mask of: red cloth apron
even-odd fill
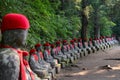
[[[48,54],[49,56],[50,54],[50,50],[47,50]]]
[[[41,52],[39,52],[41,58],[43,59],[43,53]]]
[[[28,61],[24,59],[23,62],[28,71],[29,71],[31,79],[34,80],[35,80],[34,75],[34,74],[30,68]]]
[[[38,61],[38,56],[36,54],[32,54],[33,57],[34,55],[35,60]]]
[[[12,46],[0,45],[0,48],[10,48],[14,50],[18,53],[20,60],[20,69],[19,80],[26,80],[27,78],[26,79],[26,74],[25,67],[26,67],[23,62],[23,56],[22,52],[24,52],[22,50],[18,50],[14,48],[10,47]],[[33,76],[30,75],[32,79],[33,80],[34,80],[34,76],[32,75]],[[29,67],[29,66],[28,65],[28,67]]]

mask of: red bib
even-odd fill
[[[22,52],[24,52],[22,50],[18,50],[14,48],[10,47],[12,46],[0,45],[0,48],[10,48],[14,50],[18,53],[20,60],[20,69],[19,80],[26,80],[27,79],[26,76],[25,66],[23,60],[23,56]],[[33,80],[34,80],[33,76],[30,75],[32,79]]]
[[[43,53],[41,52],[39,52],[41,58],[43,59]]]
[[[49,56],[50,54],[50,50],[47,50],[48,54]]]
[[[30,68],[30,67],[27,60],[24,59],[23,62],[25,66],[29,72],[32,80],[35,80],[34,75],[34,74]]]
[[[36,54],[32,54],[33,57],[34,55],[35,60],[38,61],[38,56]]]

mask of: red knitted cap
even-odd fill
[[[35,49],[31,49],[29,53],[32,54],[36,52],[36,50]]]
[[[72,39],[75,41],[77,41],[77,38]]]
[[[87,38],[84,38],[84,41],[87,41]]]
[[[60,44],[60,41],[57,41],[56,44]]]
[[[34,46],[36,47],[40,47],[42,45],[39,43]]]
[[[78,38],[78,42],[82,41],[82,38]]]
[[[51,45],[47,42],[43,45],[45,46],[49,46]]]
[[[105,38],[105,36],[102,36],[102,38]]]
[[[95,40],[97,40],[96,36],[94,39]]]
[[[103,39],[102,35],[101,37],[100,35],[100,39]]]
[[[64,43],[65,43],[68,41],[66,40],[61,41]]]
[[[54,48],[55,47],[54,44],[51,44],[51,48]]]
[[[26,16],[22,15],[23,14],[10,13],[6,15],[5,15],[2,20],[1,29],[2,33],[3,32],[7,30],[11,30],[20,29],[24,29],[25,30],[29,28],[30,26],[29,21]]]
[[[71,40],[70,43],[74,43],[74,40]]]
[[[23,56],[28,56],[29,54],[27,51],[23,51]]]
[[[89,41],[92,41],[92,38],[89,38]]]

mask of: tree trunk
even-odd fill
[[[61,2],[61,8],[59,9],[64,10],[64,6],[65,0],[60,0]]]
[[[69,4],[71,0],[60,0],[61,2],[61,8],[59,9],[64,10],[66,6],[67,3],[69,7]]]
[[[95,26],[94,29],[94,36],[95,38],[99,38],[100,36],[100,27],[99,26]]]
[[[98,12],[97,8],[94,12],[94,17],[93,15],[94,19],[94,23],[93,21],[94,27],[94,38],[99,38],[100,36],[100,27],[98,21]]]
[[[87,0],[82,0],[82,7],[81,16],[82,18],[81,19],[82,23],[81,36],[83,40],[84,43],[85,39],[87,39],[87,32],[88,20],[87,16],[85,12],[86,6],[87,8]]]

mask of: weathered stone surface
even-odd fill
[[[7,48],[1,48],[0,51],[0,80],[18,80],[20,68],[20,62],[19,58],[18,53],[11,49]]]

